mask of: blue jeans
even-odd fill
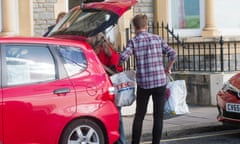
[[[120,117],[119,122],[119,129],[120,137],[116,143],[117,144],[126,144],[126,139],[125,135],[123,122],[121,114],[121,107],[118,107]]]

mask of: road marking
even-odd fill
[[[196,136],[189,136],[180,138],[176,138],[161,140],[161,142],[166,142],[175,141],[184,140],[193,139],[197,139],[207,137],[219,136],[224,135],[235,134],[240,133],[240,130],[238,129],[236,130],[227,130],[218,132],[211,134],[207,134]],[[149,142],[144,142],[141,144],[151,144],[151,142],[147,141]]]

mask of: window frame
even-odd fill
[[[60,45],[54,50],[59,54],[57,54],[60,58],[61,62],[61,66],[64,70],[67,76],[70,77],[77,74],[81,73],[86,70],[88,66],[88,62],[87,57],[83,49],[82,48],[73,46]],[[70,75],[68,71],[68,70],[64,64],[65,62],[64,56],[63,58],[62,55],[60,51],[61,48],[66,49],[70,49],[68,48],[73,49],[79,49],[84,56],[85,61],[86,63],[85,62],[85,67],[81,67],[83,68],[85,68],[80,71],[80,72],[73,74]],[[77,63],[76,65],[78,65]]]
[[[199,0],[200,12],[199,11],[200,17],[200,28],[198,29],[174,29],[175,34],[179,35],[181,37],[190,37],[201,36],[203,28],[204,28],[205,24],[205,0]],[[173,28],[172,19],[172,1],[174,0],[169,0],[168,7],[168,11],[169,15],[168,13],[169,21],[168,19],[169,25],[170,26],[168,27]]]
[[[21,86],[24,85],[30,85],[38,83],[45,83],[51,81],[57,81],[55,80],[59,79],[59,75],[58,72],[59,74],[58,68],[60,66],[56,63],[56,59],[51,49],[48,44],[30,44],[16,43],[12,43],[10,44],[1,44],[2,64],[2,86],[5,87]],[[18,84],[8,85],[8,76],[7,71],[6,54],[5,47],[8,46],[22,46],[35,47],[36,45],[38,46],[47,48],[49,51],[53,60],[55,74],[55,78],[51,80],[40,81],[27,83]]]

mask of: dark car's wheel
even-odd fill
[[[94,121],[87,119],[81,119],[73,121],[67,128],[66,128],[61,137],[60,144],[70,144],[74,143],[91,144],[91,143],[98,144],[103,144],[105,143],[105,139],[104,134],[102,130]]]

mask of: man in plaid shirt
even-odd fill
[[[132,144],[139,144],[142,131],[142,126],[144,117],[146,113],[148,103],[150,96],[152,96],[153,104],[153,116],[154,120],[153,123],[152,140],[152,144],[160,144],[161,137],[163,124],[163,114],[164,110],[165,96],[167,80],[166,75],[171,73],[171,69],[175,61],[176,57],[176,53],[174,49],[168,46],[163,40],[160,36],[152,34],[148,32],[148,19],[146,15],[140,14],[134,17],[132,21],[134,26],[135,34],[136,34],[127,44],[126,48],[121,54],[121,62],[126,61],[132,54],[135,56],[137,69],[136,68],[137,90],[136,107],[136,111],[133,123],[132,132]],[[165,69],[163,62],[163,56],[168,56],[168,62]]]

